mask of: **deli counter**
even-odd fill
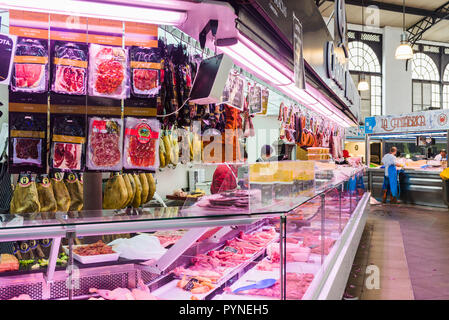
[[[411,168],[406,166],[398,171],[398,175],[400,190],[399,199],[404,203],[429,206],[447,208],[448,206],[445,195],[444,196],[445,190],[440,174],[443,169],[442,167],[430,167],[426,169],[416,168]],[[370,191],[375,198],[380,200],[383,194],[382,189],[384,178],[384,173],[385,169],[381,168],[367,168],[369,188]]]
[[[48,260],[36,267],[20,263],[19,269],[0,272],[0,299],[19,299],[24,296],[33,299],[121,299],[139,296],[149,299],[217,300],[226,299],[306,299],[342,299],[346,284],[366,221],[365,209],[370,196],[359,183],[364,174],[364,168],[343,167],[327,172],[319,172],[319,183],[314,180],[310,183],[272,185],[271,188],[282,188],[282,195],[267,199],[267,184],[261,188],[232,191],[204,197],[196,204],[178,207],[147,207],[138,209],[85,211],[70,213],[0,215],[0,242],[13,244],[17,255],[21,255],[24,261],[38,257],[40,250],[48,255]],[[263,279],[271,279],[272,283],[266,288],[243,288]],[[104,249],[106,242],[115,250],[98,255],[87,253]],[[78,243],[90,244],[88,248],[80,249]],[[226,210],[216,208],[226,202]]]

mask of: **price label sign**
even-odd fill
[[[305,72],[304,68],[303,45],[303,38],[302,25],[297,17],[293,11],[293,37],[294,59],[294,72],[295,86],[301,89],[305,89]]]

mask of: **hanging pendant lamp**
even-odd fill
[[[361,74],[360,79],[360,80],[357,87],[358,91],[365,91],[369,90],[369,85],[366,79],[364,74]]]
[[[403,32],[401,35],[401,42],[399,46],[397,48],[395,54],[395,58],[399,60],[403,60],[412,59],[413,57],[413,50],[407,39],[407,35],[405,31],[405,0],[403,0]]]

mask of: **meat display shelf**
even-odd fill
[[[214,284],[215,288],[203,294],[198,294],[194,296],[201,300],[204,299],[208,299],[214,296],[216,291],[220,289],[230,280],[241,272],[241,271],[246,269],[265,253],[266,247],[272,243],[279,241],[279,234],[277,233],[275,237],[271,240],[263,247],[255,253],[251,255],[249,255],[247,260],[236,267],[232,268],[223,275],[218,282]],[[153,294],[160,298],[164,298],[171,294],[176,300],[179,296],[179,299],[189,299],[193,294],[178,287],[177,288],[177,284],[180,280],[179,278],[172,281],[153,292]],[[219,250],[224,246],[221,245],[213,250]]]
[[[94,236],[102,235],[186,229],[197,230],[222,227],[217,235],[209,236],[207,242],[210,247],[204,251],[182,252],[193,243],[192,250],[198,250],[205,241],[200,239],[178,246],[179,250],[165,262],[169,269],[161,268],[159,274],[146,270],[149,266],[142,266],[139,261],[119,261],[80,267],[79,272],[86,277],[82,290],[75,291],[73,298],[89,297],[88,287],[102,282],[102,288],[127,287],[132,288],[136,283],[136,274],[141,275],[152,290],[160,289],[172,281],[176,280],[167,276],[184,258],[219,247],[226,239],[227,233],[237,232],[238,228],[267,224],[283,230],[280,235],[299,230],[316,229],[327,235],[333,230],[338,234],[338,239],[328,256],[324,259],[319,255],[312,257],[316,264],[300,264],[290,263],[286,264],[286,273],[302,268],[300,272],[312,271],[316,275],[303,299],[317,299],[342,296],[344,289],[338,281],[346,281],[355,252],[353,248],[357,246],[364,223],[363,213],[369,197],[369,192],[361,198],[342,191],[347,180],[343,177],[334,182],[329,189],[320,191],[307,198],[298,198],[296,203],[291,203],[293,211],[269,211],[261,213],[227,213],[203,215],[198,213],[182,214],[180,210],[170,210],[171,208],[146,208],[130,212],[113,210],[81,211],[75,219],[68,217],[67,213],[56,213],[49,219],[48,214],[16,215],[13,219],[6,217],[0,224],[0,241],[13,241],[54,238],[47,271],[19,272],[0,274],[0,298],[9,297],[13,294],[30,290],[37,283],[42,286],[43,294],[37,293],[32,298],[55,299],[67,298],[65,291],[61,286],[67,282],[67,271],[55,265],[61,239],[65,237]],[[222,292],[223,286],[230,286],[252,270],[259,259],[263,259],[264,247],[259,254],[246,263],[241,265],[226,276],[213,294],[208,293],[204,298],[208,299],[220,296],[234,296]],[[335,195],[345,196],[345,206],[340,212],[342,226],[338,222],[338,200]],[[113,270],[117,270],[117,281],[109,284],[108,275]],[[323,204],[331,208],[329,214],[330,220],[323,216]],[[335,277],[334,266],[344,274]],[[289,230],[286,226],[286,221],[295,228]],[[360,174],[362,170],[353,170],[354,175]],[[280,269],[274,269],[274,273],[280,273]],[[245,296],[237,295],[240,300]]]

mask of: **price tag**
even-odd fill
[[[223,250],[223,251],[228,252],[237,253],[238,251],[237,249],[229,246],[226,246]]]
[[[198,283],[199,281],[199,280],[195,278],[191,278],[187,284],[185,285],[183,289],[187,291],[191,291],[194,287],[195,283]]]

